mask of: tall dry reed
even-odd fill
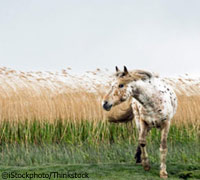
[[[101,106],[101,100],[103,96],[102,87],[96,86],[96,90],[92,92],[84,88],[84,82],[75,89],[53,77],[55,74],[49,73],[49,76],[43,77],[40,72],[35,73],[26,73],[22,72],[18,73],[15,71],[2,68],[0,70],[0,82],[1,86],[0,91],[0,121],[6,121],[19,122],[36,120],[42,122],[47,121],[51,123],[58,119],[66,121],[78,122],[84,120],[96,122],[105,121],[108,113],[103,110]],[[172,123],[179,126],[182,125],[192,126],[197,129],[200,129],[200,95],[193,95],[187,96],[182,92],[178,94],[178,109]],[[113,109],[111,113],[118,113],[120,109],[126,108],[126,103]],[[63,77],[67,77],[69,75],[64,71]],[[77,83],[75,79],[72,78],[74,83]],[[79,83],[81,82],[79,78]]]

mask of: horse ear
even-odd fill
[[[116,72],[120,71],[119,70],[117,66],[114,68],[116,68]]]
[[[125,65],[124,68],[124,72],[126,76],[128,73],[127,67]]]

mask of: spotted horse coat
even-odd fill
[[[102,102],[103,108],[108,111],[113,107],[131,98],[132,100],[130,107],[127,111],[125,116],[124,114],[120,117],[118,117],[122,122],[127,120],[124,118],[134,119],[138,130],[139,130],[139,143],[135,157],[137,163],[142,163],[145,170],[149,170],[150,168],[147,151],[146,150],[146,137],[151,128],[159,128],[161,131],[160,159],[161,160],[160,173],[160,178],[167,178],[168,176],[166,169],[167,142],[167,138],[170,126],[170,122],[176,111],[177,107],[177,98],[175,93],[172,88],[156,75],[152,73],[145,71],[140,70],[136,70],[129,72],[125,66],[123,71],[121,71],[116,67],[115,81],[113,82],[110,90],[105,96]]]

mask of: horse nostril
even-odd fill
[[[107,105],[108,103],[108,101],[104,101],[104,105]]]

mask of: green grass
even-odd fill
[[[78,174],[88,174],[90,180],[96,180],[149,180],[153,180],[160,179],[159,176],[159,165],[157,164],[153,165],[150,171],[146,172],[144,171],[142,167],[134,164],[93,164],[71,165],[62,165],[56,164],[54,165],[47,165],[31,167],[15,167],[17,166],[10,167],[0,166],[0,174],[7,172],[8,173],[15,172],[18,174],[26,173],[26,172],[30,174],[36,172],[34,173],[41,174],[47,174],[50,176],[50,172],[56,172],[60,174],[72,174],[76,172]],[[168,169],[169,179],[200,179],[200,166],[191,165],[173,164],[168,164]],[[57,178],[53,178],[53,173],[52,174],[52,179],[56,179]],[[38,179],[40,178],[36,178],[34,179]]]
[[[125,143],[118,144],[114,143],[112,144],[100,144],[97,146],[86,144],[79,145],[59,144],[37,145],[33,144],[25,145],[2,145],[0,155],[0,172],[11,172],[24,173],[29,172],[42,173],[57,172],[61,173],[72,172],[88,172],[90,179],[115,180],[136,179],[159,179],[159,145],[154,143],[148,144],[148,150],[151,167],[150,172],[145,172],[141,166],[135,164],[134,156],[136,145]],[[178,143],[176,144],[168,144],[168,150],[167,167],[170,179],[178,179],[182,178],[185,179],[189,178],[196,179],[200,179],[200,144],[195,143],[189,144]]]
[[[89,144],[95,144],[97,145],[102,142],[107,143],[112,143],[127,142],[134,145],[138,138],[137,128],[131,127],[130,122],[128,125],[124,124],[113,124],[102,122],[98,122],[96,123],[92,122],[84,121],[77,123],[67,121],[63,121],[57,120],[52,124],[45,122],[39,122],[37,121],[21,123],[10,123],[6,121],[0,123],[0,144],[31,144],[29,143],[40,144],[65,143],[76,145],[77,144],[82,144],[86,142]],[[186,143],[189,142],[200,141],[200,137],[199,130],[195,130],[191,127],[181,127],[171,126],[168,140],[171,142],[182,142]],[[160,142],[160,131],[156,129],[153,129],[148,137],[148,142]]]
[[[71,171],[82,172],[86,171],[90,175],[90,179],[113,179],[117,180],[130,179],[159,179],[159,155],[160,131],[153,128],[147,139],[147,148],[151,165],[152,167],[150,172],[145,172],[142,167],[135,164],[134,155],[136,150],[138,137],[136,129],[124,124],[117,125],[99,122],[95,124],[84,121],[75,124],[70,122],[64,122],[58,121],[53,124],[44,122],[42,123],[35,121],[31,123],[22,123],[12,124],[5,122],[1,123],[0,128],[0,172],[8,171],[23,172],[46,172],[55,171],[62,172]],[[195,179],[200,179],[200,140],[199,133],[191,128],[180,127],[172,126],[170,130],[168,141],[168,150],[167,165],[170,179],[186,179],[190,178]]]
[[[20,166],[26,166],[46,164],[83,164],[88,163],[86,164],[113,163],[135,163],[134,156],[136,149],[136,144],[121,143],[107,144],[102,143],[97,146],[86,144],[78,145],[60,144],[36,145],[32,144],[26,145],[2,145],[0,151],[0,165],[13,166],[17,165]],[[168,144],[168,155],[167,162],[172,163],[177,163],[200,164],[200,144],[195,143],[187,144],[178,143],[176,144]],[[148,143],[147,147],[149,158],[152,164],[159,162],[159,145],[154,143]]]

